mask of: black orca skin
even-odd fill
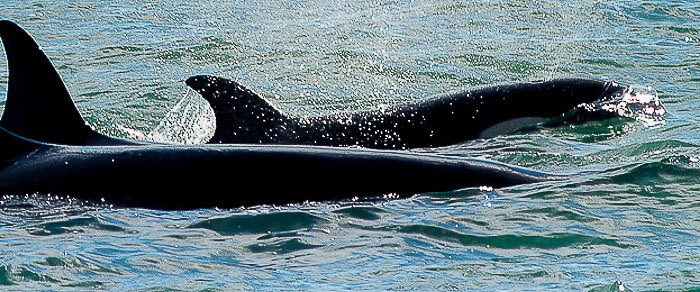
[[[407,195],[431,191],[448,191],[462,188],[486,185],[498,188],[520,184],[540,182],[562,178],[494,162],[407,153],[309,146],[218,145],[214,146],[150,145],[126,146],[101,146],[97,147],[42,144],[36,144],[34,148],[10,158],[0,173],[0,194],[44,193],[65,195],[88,200],[106,200],[120,205],[158,209],[188,209],[214,207],[226,208],[264,204],[282,204],[309,201],[331,201],[393,193]],[[31,143],[0,128],[0,143]]]
[[[30,36],[13,22],[2,20],[0,24],[0,34],[8,60],[9,74],[7,101],[0,123],[0,195],[18,195],[37,192],[42,194],[63,195],[89,200],[106,200],[119,206],[161,209],[188,209],[218,207],[226,208],[262,204],[280,204],[308,201],[337,200],[394,193],[407,195],[429,191],[444,191],[484,185],[498,187],[563,179],[567,176],[555,176],[491,161],[459,158],[406,152],[312,146],[256,145],[202,145],[192,146],[157,144],[111,138],[95,132],[87,126],[73,104],[70,96],[54,67]]]
[[[550,118],[559,117],[580,105],[624,94],[628,90],[627,86],[611,82],[574,78],[500,85],[483,87],[456,93],[436,96],[415,102],[361,111],[303,118],[290,117],[280,112],[264,98],[234,81],[214,76],[193,76],[185,82],[208,101],[214,110],[217,126],[214,134],[208,143],[237,143],[292,144],[336,146],[355,146],[380,149],[401,149],[446,146],[478,138],[487,138],[541,123]],[[586,118],[598,119],[611,117],[609,113],[585,113]],[[585,117],[579,114],[576,118]]]

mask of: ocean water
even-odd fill
[[[443,148],[413,150],[455,156],[490,159],[554,173],[595,172],[572,180],[491,190],[470,189],[397,198],[255,207],[228,210],[208,209],[179,212],[115,208],[106,203],[68,202],[41,194],[17,198],[0,198],[0,290],[139,290],[143,291],[316,290],[536,290],[554,289],[603,291],[700,290],[700,2],[696,1],[358,1],[148,1],[113,3],[106,1],[1,1],[0,18],[15,20],[35,37],[57,67],[84,118],[100,132],[115,136],[190,143],[203,142],[211,132],[211,112],[182,81],[196,74],[213,74],[234,79],[266,96],[287,113],[300,116],[404,102],[479,85],[575,76],[616,81],[654,90],[667,108],[665,124],[649,127],[637,120],[620,118],[538,131],[530,134],[478,140]],[[0,57],[0,109],[4,104],[7,85],[6,60]]]

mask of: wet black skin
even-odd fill
[[[336,146],[357,146],[379,149],[403,149],[452,145],[469,140],[503,134],[503,128],[512,130],[541,123],[546,119],[559,117],[580,105],[624,93],[628,87],[614,83],[587,79],[558,79],[542,82],[529,82],[482,87],[457,93],[431,97],[420,101],[370,110],[311,117],[291,117],[280,112],[264,98],[234,81],[214,76],[193,76],[185,82],[208,101],[214,111],[217,125],[215,133],[208,143],[294,144]],[[609,118],[608,113],[571,116],[577,119],[592,119]],[[497,129],[496,125],[506,125],[510,121],[511,125]]]
[[[212,145],[192,146],[170,145],[104,146],[79,146],[32,143],[0,128],[0,145],[21,145],[21,149],[10,156],[4,156],[0,177],[0,195],[36,193],[64,195],[98,202],[103,199],[120,206],[162,209],[228,208],[264,204],[283,204],[308,201],[331,201],[393,193],[404,195],[433,191],[444,191],[487,185],[498,188],[527,183],[534,183],[564,178],[485,160],[475,160],[400,152],[308,146],[260,145]]]
[[[155,144],[111,138],[95,132],[87,126],[73,104],[70,96],[54,67],[30,36],[17,25],[9,21],[0,21],[0,34],[8,60],[9,74],[7,101],[0,123],[0,195],[21,195],[35,192],[98,201],[104,199],[119,206],[167,209],[223,208],[275,203],[280,204],[307,201],[337,200],[394,193],[407,195],[431,191],[444,191],[485,185],[500,187],[562,179],[567,177],[550,175],[490,161],[391,151],[311,146],[235,145],[205,145],[191,146]]]

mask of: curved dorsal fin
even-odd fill
[[[5,109],[0,120],[0,127],[21,136],[44,142],[61,144],[84,145],[91,141],[105,137],[94,131],[87,125],[74,105],[64,84],[51,62],[29,34],[16,24],[7,20],[0,20],[0,38],[4,46],[7,58],[9,75],[7,97]]]
[[[216,76],[201,75],[188,78],[185,83],[199,93],[210,105],[214,112],[216,120],[216,129],[214,135],[208,143],[212,144],[221,143],[262,143],[271,139],[271,132],[289,122],[287,118],[268,101],[264,97],[232,80]]]

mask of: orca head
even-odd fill
[[[231,80],[216,76],[201,75],[188,78],[185,82],[191,88],[200,94],[210,105],[214,111],[217,125],[214,136],[210,139],[209,143],[219,143],[223,141],[243,143],[260,143],[269,139],[275,130],[289,121],[285,116],[263,97],[251,90]]]

